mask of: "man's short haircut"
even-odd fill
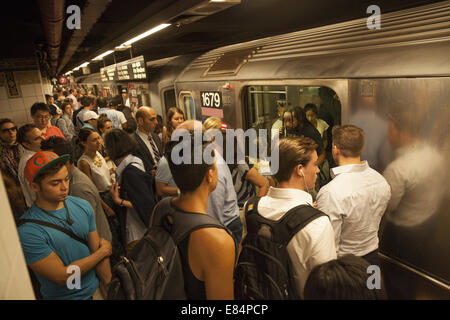
[[[305,113],[309,111],[310,110],[316,114],[317,116],[318,114],[318,109],[316,105],[311,103],[309,103],[305,105],[304,110]]]
[[[64,165],[65,167],[65,163],[63,162],[59,163],[58,163],[49,168],[44,172],[35,177],[34,182],[38,184],[41,188],[42,187],[41,183],[43,179],[44,179],[47,177],[52,176],[59,172]]]
[[[332,132],[332,136],[333,144],[340,150],[341,154],[345,157],[359,157],[363,151],[365,140],[364,133],[362,129],[353,125],[348,125],[340,126],[338,125],[333,127]]]
[[[311,160],[312,152],[316,150],[317,144],[311,139],[307,137],[288,137],[280,139],[279,146],[279,170],[274,176],[278,182],[287,181],[289,180],[295,167],[300,164],[306,166],[309,162]]]
[[[378,300],[383,300],[387,298],[383,283],[380,289],[369,289],[367,286],[367,280],[370,275],[367,272],[369,263],[361,257],[357,257],[353,255],[348,255],[314,267],[309,276],[305,284],[304,291],[304,298],[311,300]]]
[[[202,151],[201,164],[194,164],[194,152],[195,148],[194,131],[190,129],[190,143],[191,151],[190,164],[180,163],[182,164],[175,164],[172,160],[172,149],[179,143],[176,141],[170,141],[167,146],[165,156],[168,161],[171,173],[175,182],[181,193],[192,192],[196,190],[201,184],[208,170],[212,168],[213,164],[208,164],[204,162],[203,155],[205,149],[211,142],[202,142],[202,146],[201,151]],[[183,158],[183,150],[181,150],[178,155]]]
[[[7,118],[4,118],[0,119],[0,129],[4,124],[8,123],[10,123],[14,124],[14,123],[11,119]]]
[[[99,130],[104,128],[107,122],[112,122],[108,117],[106,113],[102,113],[97,120],[97,129],[99,129]]]
[[[31,108],[31,116],[34,116],[38,111],[42,111],[47,112],[50,114],[50,109],[46,103],[41,102],[37,102],[33,104]]]
[[[133,153],[136,149],[137,143],[133,138],[122,129],[113,129],[106,134],[104,139],[105,143],[106,150],[109,157],[114,161],[121,158]]]
[[[89,96],[83,96],[81,99],[81,103],[83,107],[86,107],[92,104],[94,104],[94,98]]]
[[[41,142],[41,151],[51,151],[55,153],[59,156],[61,156],[67,154],[70,156],[69,161],[72,165],[74,161],[74,149],[72,143],[67,141],[64,139],[60,137],[55,136],[51,136],[51,137]]]
[[[28,141],[27,134],[29,132],[35,128],[37,128],[35,124],[25,124],[19,128],[17,135],[17,142],[21,144],[22,144],[25,142],[30,143],[30,141]]]
[[[107,99],[102,97],[101,97],[97,99],[96,102],[98,108],[106,108],[108,104]]]

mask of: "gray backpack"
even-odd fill
[[[160,201],[155,208],[149,230],[128,255],[121,257],[121,261],[113,268],[112,277],[108,292],[108,299],[116,300],[120,299],[133,300],[181,300],[187,298],[184,283],[183,271],[178,246],[190,233],[198,229],[209,227],[222,228],[226,230],[217,220],[207,215],[183,213],[176,210],[171,204],[172,197]],[[167,216],[171,216],[173,220],[173,225],[167,221]]]

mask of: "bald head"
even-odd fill
[[[153,133],[158,123],[157,120],[157,115],[155,111],[150,107],[146,106],[141,106],[136,113],[136,119],[139,131],[140,131],[148,135],[151,133]]]

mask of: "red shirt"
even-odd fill
[[[49,125],[45,133],[43,131],[42,135],[44,140],[45,140],[51,137],[52,136],[57,136],[63,138],[65,141],[65,138],[63,134],[62,133],[59,128],[55,127],[56,126]]]

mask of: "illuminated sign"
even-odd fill
[[[123,81],[140,80],[147,79],[147,75],[146,70],[144,56],[140,56],[135,58],[122,62],[100,69],[102,81]]]

